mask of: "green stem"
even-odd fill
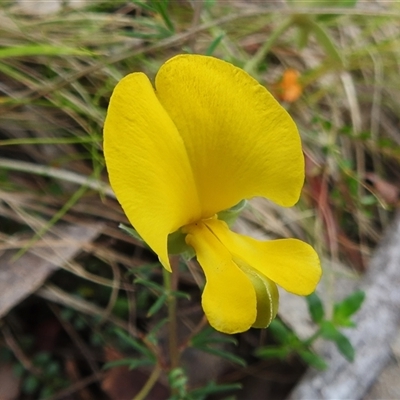
[[[267,41],[261,46],[257,52],[245,65],[243,69],[251,75],[255,75],[256,70],[258,66],[264,59],[277,39],[293,24],[293,20],[291,16],[285,21],[275,30],[273,32]]]
[[[304,344],[307,346],[313,345],[311,344],[321,335],[322,329],[320,328],[310,337],[304,341]]]
[[[168,270],[163,269],[164,286],[168,295],[167,302],[169,325],[168,327],[169,331],[169,344],[170,366],[171,370],[177,368],[179,365],[179,351],[178,347],[177,326],[177,309],[176,298],[172,293],[176,288],[176,271],[178,258],[175,257],[171,259],[172,274],[167,271]]]
[[[147,381],[140,391],[133,399],[134,400],[142,400],[146,399],[146,398],[154,386],[157,382],[162,370],[160,366],[157,364],[153,370]]]

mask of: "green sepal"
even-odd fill
[[[186,243],[185,239],[186,235],[180,229],[168,235],[168,250],[169,254],[181,254],[184,259],[188,260],[192,259],[195,255],[194,249]]]
[[[177,230],[168,236],[168,253],[176,255],[180,253],[185,260],[189,260],[195,256],[195,252],[194,252],[193,248],[186,244],[185,239],[185,234],[180,231],[182,230]],[[129,227],[123,224],[120,224],[119,227],[121,229],[126,233],[131,236],[143,243],[146,244],[146,243],[136,230],[132,227]]]
[[[222,220],[227,223],[229,227],[232,226],[246,206],[247,204],[247,200],[243,200],[239,202],[239,203],[232,207],[226,210],[222,211],[217,214],[219,220]]]
[[[186,235],[180,229],[168,235],[168,250],[169,254],[181,254],[184,259],[188,260],[192,259],[195,255],[194,249],[186,243],[185,239]],[[234,223],[247,204],[247,200],[243,200],[237,204],[229,209],[222,211],[217,214],[218,219],[226,222],[230,227]]]
[[[178,230],[168,235],[168,253],[173,255],[180,254],[186,260],[190,260],[195,256],[195,252],[193,248],[186,243],[185,239],[186,235],[179,228]],[[217,214],[218,219],[222,220],[230,226],[234,223],[247,204],[247,200],[243,200],[237,204],[229,209],[222,211]],[[121,223],[118,227],[128,234],[143,243],[146,243],[136,230],[132,227],[127,226]]]

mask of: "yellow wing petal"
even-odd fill
[[[135,73],[127,76],[118,83],[111,97],[104,128],[104,151],[107,168],[111,185],[129,220],[144,240],[158,255],[164,266],[169,269],[167,249],[167,235],[188,223],[197,220],[200,215],[200,208],[191,168],[183,141],[174,124],[156,97],[152,85],[143,73]]]
[[[256,295],[255,290],[251,282],[246,275],[232,260],[232,256],[213,234],[202,222],[185,228],[188,234],[186,238],[187,243],[195,249],[198,260],[206,276],[206,284],[202,296],[202,305],[205,313],[211,326],[222,332],[231,334],[246,331],[252,326],[256,319],[257,314]]]
[[[318,256],[313,248],[309,245],[297,239],[283,239],[267,241],[261,241],[242,235],[232,232],[224,222],[216,219],[207,220],[206,224],[221,241],[226,248],[237,258],[260,272],[274,282],[288,291],[300,295],[307,295],[313,292],[321,276],[321,269]]]
[[[288,114],[264,87],[242,70],[228,63],[212,57],[196,55],[181,55],[171,59],[160,68],[156,78],[156,90],[157,96],[171,117],[184,141],[194,173],[204,217],[209,217],[220,211],[231,207],[244,198],[259,196],[266,197],[283,206],[290,206],[297,202],[304,181],[304,162],[299,134],[294,123]]]

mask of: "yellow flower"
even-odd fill
[[[276,314],[278,305],[277,284],[293,294],[306,295],[313,292],[321,274],[318,256],[308,244],[295,239],[284,239],[263,242],[232,232],[225,222],[216,217],[217,213],[230,208],[244,199],[260,196],[267,198],[282,206],[293,206],[298,200],[304,180],[304,161],[299,134],[293,121],[267,90],[242,70],[216,58],[197,55],[178,55],[162,65],[155,79],[155,89],[144,73],[133,73],[125,77],[117,84],[110,101],[104,129],[104,151],[111,185],[129,220],[136,230],[157,255],[165,269],[170,270],[168,254],[168,235],[179,230],[186,235],[186,241],[194,250],[206,277],[206,283],[202,297],[202,305],[210,324],[218,330],[228,333],[242,332],[252,327],[267,327]]]

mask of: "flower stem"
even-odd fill
[[[147,381],[140,391],[133,399],[134,400],[142,400],[146,399],[148,395],[154,386],[157,382],[162,370],[160,366],[157,364],[153,370]]]
[[[179,259],[178,257],[172,257],[171,260],[172,273],[169,273],[167,270],[163,269],[164,286],[168,295],[167,299],[167,303],[169,324],[168,329],[169,327],[169,345],[170,365],[171,371],[179,366],[179,355],[177,331],[177,309],[176,298],[172,292],[176,290],[177,282],[177,270]]]

